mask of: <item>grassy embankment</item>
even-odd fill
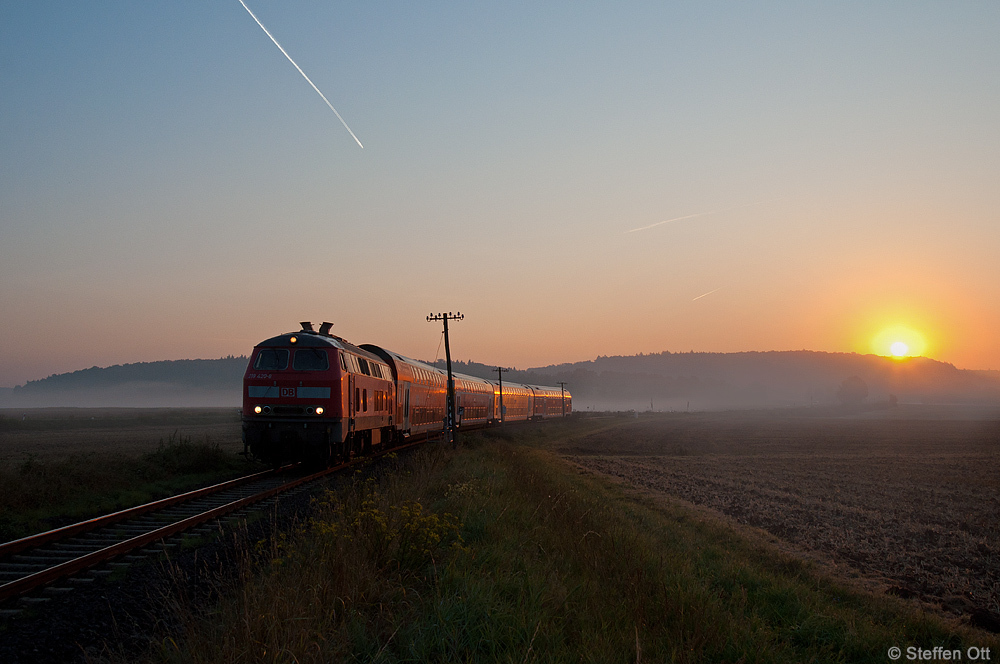
[[[337,494],[327,494],[311,521],[289,536],[261,546],[271,562],[258,572],[248,563],[224,602],[208,611],[180,607],[185,633],[166,638],[152,652],[151,660],[170,662],[326,662],[330,661],[623,662],[885,662],[889,646],[998,646],[997,638],[950,625],[893,597],[870,595],[826,576],[813,566],[778,552],[717,520],[681,506],[663,505],[628,494],[619,487],[575,470],[544,447],[601,423],[560,423],[467,436],[465,447],[456,452],[437,446],[419,452],[375,481],[361,476]]]
[[[216,432],[221,424],[234,419],[231,413],[201,413],[192,424],[190,411],[164,411],[134,412],[118,409],[112,412],[87,411],[86,417],[58,412],[47,417],[37,414],[24,421],[8,417],[0,419],[0,435],[16,442],[20,458],[0,464],[0,541],[6,541],[234,477],[263,468],[236,455],[232,444],[221,445],[205,432],[198,436],[181,434],[171,427],[182,426],[192,432],[199,427]],[[60,439],[81,439],[80,452],[29,452],[36,446],[43,450],[56,437],[60,438],[59,450],[73,449]],[[226,428],[239,427],[238,418]],[[101,444],[102,437],[117,442]]]

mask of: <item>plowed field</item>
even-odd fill
[[[616,429],[580,438],[561,452],[588,469],[620,478],[633,485],[708,507],[739,521],[765,530],[797,548],[809,550],[856,573],[883,582],[889,592],[937,604],[950,613],[977,617],[976,622],[1000,615],[1000,422],[910,418],[894,413],[871,419],[726,413],[722,414],[673,414],[640,419]]]

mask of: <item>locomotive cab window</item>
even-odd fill
[[[300,371],[324,371],[329,369],[329,365],[328,356],[326,350],[309,348],[300,348],[295,351],[293,362],[293,370]]]
[[[286,349],[261,349],[254,363],[254,368],[260,370],[283,370],[287,368],[288,364],[289,351]]]

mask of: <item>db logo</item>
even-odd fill
[[[280,390],[280,396],[283,398],[292,398],[296,397],[296,387],[281,387]]]

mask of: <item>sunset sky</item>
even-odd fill
[[[525,368],[607,355],[673,351],[818,350],[889,354],[892,342],[963,368],[1000,368],[1000,2],[383,3],[246,0],[249,7],[339,112],[364,149],[237,1],[0,2],[0,387],[95,365],[246,354],[261,339],[298,328],[298,320],[334,321],[334,332],[356,343],[376,343],[418,359],[444,357],[439,324],[424,321],[429,312],[462,310],[467,319],[453,325],[453,357]]]

